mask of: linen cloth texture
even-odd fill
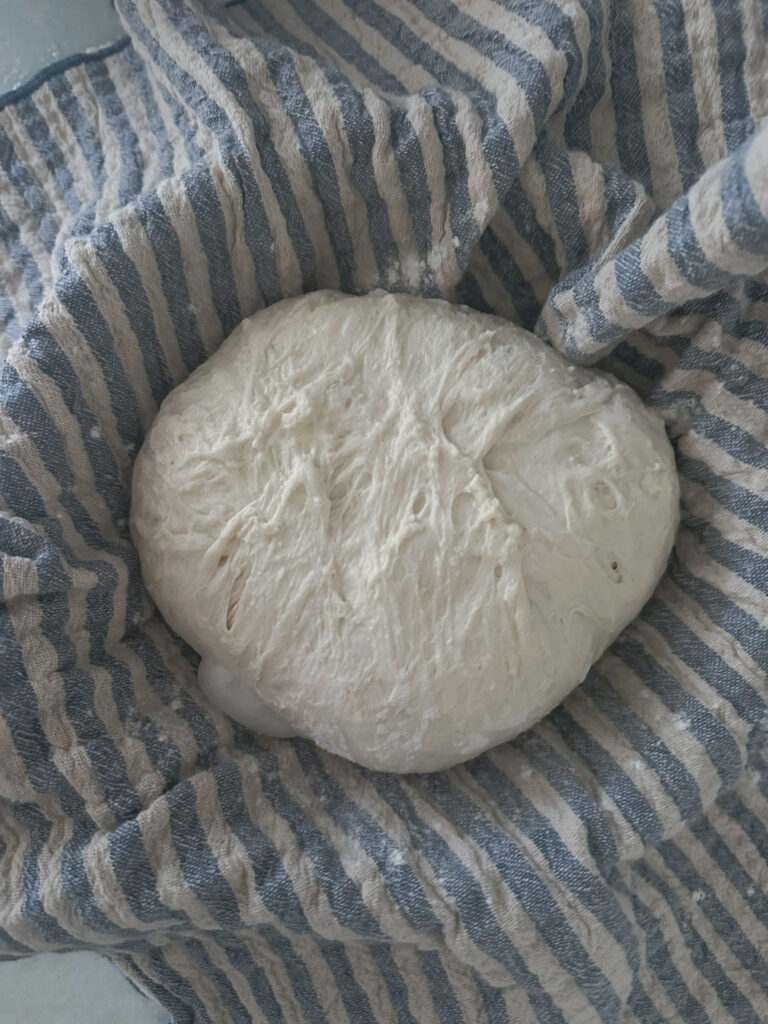
[[[177,1022],[324,1024],[764,1024],[768,1019],[768,631],[768,7],[757,0],[253,0],[223,8],[188,0],[116,0],[127,35],[112,47],[55,66],[0,101],[0,320],[8,353],[0,373],[2,611],[0,703],[0,940],[3,957],[78,947],[103,951],[171,1010]],[[651,602],[565,702],[526,734],[446,773],[405,777],[369,772],[302,741],[269,741],[240,728],[209,705],[196,685],[194,654],[169,631],[146,597],[127,526],[132,462],[161,401],[248,314],[283,297],[324,287],[362,293],[377,287],[447,297],[532,328],[574,362],[594,363],[626,381],[666,418],[682,479],[682,524],[668,571]]]

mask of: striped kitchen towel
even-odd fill
[[[0,949],[5,957],[82,947],[103,951],[183,1022],[322,1024],[766,1024],[768,1004],[768,6],[759,0],[248,0],[225,7],[195,0],[115,0],[127,35],[108,50],[71,59],[0,99],[0,326],[7,355],[0,371],[2,613],[0,621]],[[681,472],[682,522],[671,564],[653,599],[570,697],[534,729],[466,764],[431,776],[395,776],[361,769],[302,741],[265,740],[236,725],[206,703],[195,682],[195,657],[164,624],[145,594],[127,527],[132,461],[159,404],[244,316],[285,296],[324,287],[360,293],[378,286],[449,298],[523,323],[577,362],[593,362],[630,383],[666,420]]]

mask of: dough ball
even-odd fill
[[[132,527],[147,587],[169,624],[203,656],[203,683],[215,701],[247,724],[283,735],[291,729],[329,750],[372,768],[402,772],[436,770],[466,759],[524,730],[561,701],[649,597],[666,564],[678,519],[678,487],[673,455],[662,425],[629,388],[605,375],[572,367],[534,336],[500,319],[438,301],[382,293],[353,297],[324,291],[281,302],[244,321],[213,356],[165,400],[135,464]]]

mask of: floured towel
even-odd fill
[[[252,0],[220,10],[188,0],[116,0],[128,36],[108,52],[86,56],[5,97],[0,118],[0,315],[10,347],[1,375],[3,610],[0,739],[0,919],[4,956],[85,946],[105,952],[184,1022],[567,1024],[768,1022],[768,628],[768,8],[753,0]],[[146,599],[127,528],[132,460],[160,402],[245,315],[282,297],[322,287],[364,292],[376,286],[448,297],[523,323],[578,362],[593,362],[626,380],[666,417],[682,480],[682,523],[671,565],[654,598],[566,702],[529,733],[447,773],[405,777],[368,772],[301,741],[263,741],[210,708],[196,687],[194,655],[172,635]]]

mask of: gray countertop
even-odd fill
[[[108,1020],[110,1024],[169,1024],[171,1018],[156,1002],[145,997],[108,961],[93,952],[39,955],[12,962],[0,963],[0,1024],[103,1024]]]
[[[0,94],[24,83],[43,67],[76,54],[106,46],[124,36],[124,30],[109,0],[27,0],[21,5],[18,0],[0,0]]]

